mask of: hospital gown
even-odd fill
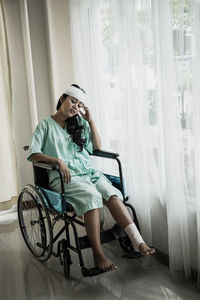
[[[71,177],[71,182],[64,185],[65,189],[66,201],[72,205],[75,211],[78,216],[82,215],[92,209],[103,207],[103,203],[102,198],[108,201],[112,195],[117,195],[122,200],[123,198],[121,192],[112,185],[109,180],[105,177],[101,171],[94,169],[89,153],[93,154],[93,145],[91,139],[91,132],[89,124],[84,118],[80,116],[79,125],[83,125],[84,131],[84,138],[87,139],[82,151],[80,151],[80,147],[72,141],[71,135],[67,132],[66,128],[64,129],[50,116],[40,122],[35,129],[29,149],[28,160],[31,161],[30,156],[35,153],[42,153],[63,160],[70,171]],[[61,192],[61,184],[59,175],[57,171],[49,171],[49,185],[52,190],[57,192]]]

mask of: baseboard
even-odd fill
[[[0,211],[7,210],[9,210],[14,205],[17,203],[17,197],[12,197],[11,200],[0,202]]]

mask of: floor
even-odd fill
[[[71,268],[71,278],[67,280],[63,275],[63,271],[58,258],[52,257],[45,263],[40,262],[30,254],[22,238],[18,225],[17,216],[15,212],[11,212],[8,214],[0,214],[0,299],[9,300],[25,300],[45,299],[52,300],[71,299],[75,300],[80,299],[94,299],[113,300],[111,299],[138,300],[182,299],[189,300],[195,300],[200,299],[200,289],[197,289],[193,281],[189,281],[173,282],[171,278],[167,267],[159,262],[156,256],[136,259],[125,259],[121,257],[123,254],[117,240],[103,246],[106,254],[117,263],[118,267],[117,271],[108,272],[95,277],[83,278],[78,265],[76,254],[72,255],[73,264]],[[85,264],[92,267],[92,254],[90,249],[83,250]]]

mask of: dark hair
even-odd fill
[[[67,132],[71,135],[73,142],[77,144],[80,148],[80,151],[82,151],[84,146],[86,142],[86,139],[83,138],[84,127],[77,124],[80,119],[80,115],[76,115],[72,117],[67,119],[66,128]],[[56,108],[56,110],[59,110],[62,104],[59,98]],[[75,84],[70,85],[80,89],[85,93],[85,91]],[[66,99],[68,95],[67,94],[63,94],[62,96],[65,100]]]

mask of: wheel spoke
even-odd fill
[[[48,259],[52,253],[53,241],[53,235],[52,231],[51,222],[47,209],[44,202],[42,198],[36,189],[32,185],[27,185],[22,191],[19,197],[18,202],[18,214],[20,227],[25,241],[28,247],[34,255],[38,257],[38,259],[43,261]],[[46,247],[48,243],[48,248]]]

